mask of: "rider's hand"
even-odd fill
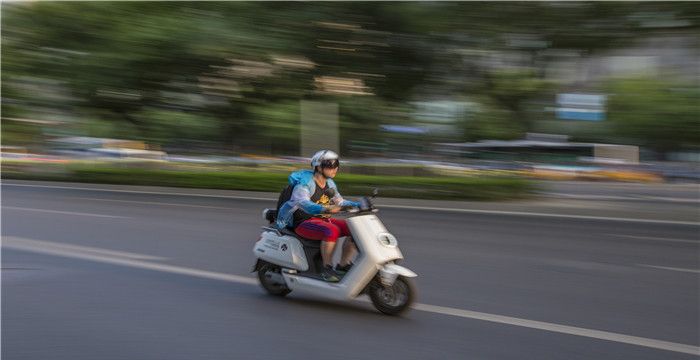
[[[337,205],[329,205],[325,207],[325,212],[334,214],[339,212],[341,211],[341,207]]]

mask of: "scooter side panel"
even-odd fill
[[[273,232],[269,231],[263,233],[261,239],[255,244],[253,252],[256,257],[265,261],[278,265],[282,267],[304,271],[308,271],[308,262],[302,245],[298,239],[290,236],[278,236]]]
[[[348,295],[348,288],[345,284],[337,283],[329,283],[316,279],[283,272],[282,275],[289,289],[295,292],[299,291],[310,295],[340,300],[346,300],[351,298]]]
[[[373,214],[369,214],[347,218],[347,222],[354,239],[362,254],[369,257],[374,264],[382,264],[394,260],[403,259],[403,255],[399,249],[396,238],[388,232],[379,218]]]

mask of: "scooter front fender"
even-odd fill
[[[398,276],[411,277],[417,277],[417,274],[407,268],[399,265],[393,264],[384,264],[379,270],[379,276],[382,283],[387,286],[392,286]]]

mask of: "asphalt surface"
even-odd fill
[[[295,359],[320,357],[346,359],[386,357],[408,359],[696,359],[700,343],[699,324],[700,237],[698,224],[675,223],[652,203],[637,203],[663,220],[658,222],[626,221],[626,213],[617,214],[618,220],[557,216],[445,211],[427,208],[387,207],[378,213],[389,230],[397,236],[406,259],[403,264],[418,273],[418,305],[400,319],[381,315],[365,302],[333,302],[294,293],[283,299],[269,297],[252,281],[252,246],[259,236],[260,210],[273,202],[249,199],[21,186],[2,185],[2,359]],[[687,220],[698,216],[680,208]]]
[[[696,183],[664,183],[660,184],[650,183],[601,182],[580,181],[540,181],[541,193],[553,197],[558,197],[588,199],[602,199],[639,201],[646,200],[651,200],[661,202],[698,202],[700,195],[700,186]]]

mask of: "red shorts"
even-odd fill
[[[350,232],[345,220],[332,218],[326,219],[316,218],[312,218],[302,222],[294,229],[297,234],[307,239],[334,242],[336,242],[339,237],[349,236]]]

